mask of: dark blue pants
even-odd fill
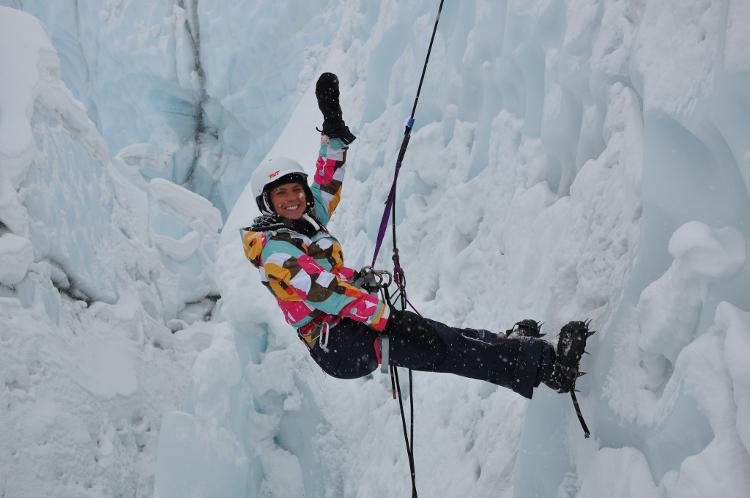
[[[448,373],[486,381],[509,388],[528,398],[532,396],[533,388],[539,385],[543,372],[549,371],[554,360],[554,348],[544,340],[534,338],[513,336],[508,338],[486,330],[454,328],[409,312],[399,312],[399,319],[393,321],[386,330],[390,339],[389,356],[391,365],[419,371]],[[326,351],[317,342],[310,350],[311,356],[326,373],[337,378],[349,379],[363,377],[378,368],[378,360],[374,346],[375,336],[370,328],[362,323],[344,319],[330,331]]]

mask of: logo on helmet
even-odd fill
[[[276,170],[276,171],[269,174],[268,177],[270,179],[271,179],[277,176],[280,172],[280,170]]]

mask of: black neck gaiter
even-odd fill
[[[305,215],[301,218],[296,220],[285,218],[276,214],[264,214],[255,218],[249,229],[256,232],[265,231],[271,231],[286,228],[302,234],[308,237],[315,235],[323,227],[310,216]]]

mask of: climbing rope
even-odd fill
[[[440,0],[438,10],[417,91],[410,117],[405,127],[404,135],[398,155],[391,187],[382,216],[371,265],[374,266],[382,244],[390,216],[392,225],[393,261],[393,279],[398,288],[400,305],[403,311],[409,305],[419,314],[409,301],[406,292],[406,282],[405,273],[400,264],[396,233],[396,212],[395,207],[397,180],[410,139],[411,133],[414,123],[414,117],[425,76],[444,1]],[[397,367],[391,366],[390,370],[393,393],[397,393],[402,421],[402,425],[410,469],[412,485],[412,498],[418,498],[416,483],[414,455],[414,416],[413,393],[413,372],[409,369],[410,426],[410,435],[407,431],[407,427]],[[386,293],[386,297],[390,305],[390,297]]]

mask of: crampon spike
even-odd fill
[[[577,371],[577,377],[579,378],[585,375],[586,375],[587,372],[583,372],[579,371],[578,373]]]

